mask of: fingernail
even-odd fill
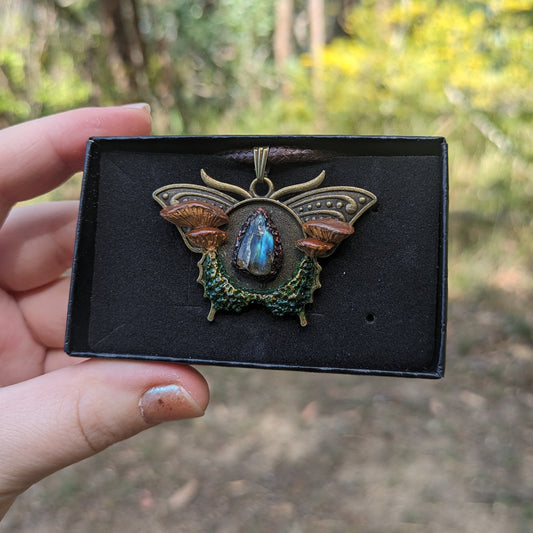
[[[181,386],[173,384],[162,386],[155,386],[144,393],[139,402],[139,407],[142,415],[145,421],[150,424],[154,424],[166,421],[176,420],[199,417],[203,415],[204,411],[193,398],[188,391]]]
[[[132,103],[121,106],[124,107],[136,109],[142,109],[146,110],[150,115],[151,113],[151,108],[149,104],[145,102],[141,102],[137,103]]]

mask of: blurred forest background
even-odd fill
[[[0,127],[75,107],[147,101],[153,109],[154,134],[367,134],[445,136],[450,144],[450,287],[448,373],[442,383],[341,376],[320,376],[280,372],[204,369],[213,387],[213,404],[204,420],[160,428],[57,475],[30,490],[5,519],[6,531],[251,531],[417,531],[528,532],[533,529],[533,243],[533,0],[166,0],[3,0],[0,6]],[[79,190],[79,175],[45,199],[77,197]]]

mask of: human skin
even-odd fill
[[[136,104],[130,106],[78,109],[0,130],[0,451],[0,520],[18,495],[40,479],[66,466],[98,453],[112,444],[125,439],[164,421],[202,416],[210,399],[207,383],[197,371],[188,366],[158,363],[72,359],[62,352],[70,278],[64,274],[71,266],[78,209],[78,202],[53,202],[12,209],[14,204],[50,191],[82,167],[87,139],[92,136],[113,136],[148,135],[151,130],[151,118],[147,105]]]

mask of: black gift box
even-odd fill
[[[88,143],[69,303],[65,351],[74,356],[137,359],[282,369],[437,378],[443,376],[446,318],[447,174],[447,146],[444,138],[312,136],[220,136],[202,137],[93,138]],[[354,223],[355,233],[340,244],[334,255],[320,260],[322,287],[314,293],[314,301],[306,307],[308,326],[302,327],[295,316],[276,317],[263,307],[252,306],[240,313],[220,312],[212,323],[206,319],[210,306],[197,279],[199,256],[187,248],[175,227],[158,215],[161,208],[152,197],[153,190],[174,183],[201,184],[200,169],[217,179],[248,189],[254,176],[254,165],[233,159],[228,154],[258,146],[302,148],[326,154],[322,160],[271,165],[269,176],[278,188],[309,180],[326,170],[324,186],[348,186],[364,188],[377,196],[379,202]]]

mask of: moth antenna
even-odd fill
[[[201,168],[201,176],[202,180],[206,185],[218,190],[225,192],[236,194],[245,198],[250,198],[252,197],[250,193],[244,189],[238,186],[216,180],[211,177]]]
[[[270,198],[274,200],[287,195],[295,193],[300,193],[308,191],[317,187],[322,184],[325,178],[325,171],[323,170],[318,176],[306,182],[285,187],[271,194]]]

